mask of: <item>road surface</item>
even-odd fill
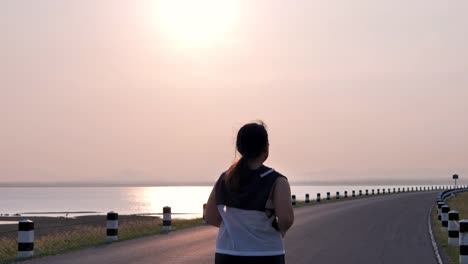
[[[299,208],[295,208],[295,223],[285,238],[286,250],[286,262],[292,264],[333,264],[337,263],[356,264],[412,264],[416,263],[437,264],[428,232],[427,218],[429,209],[436,199],[437,192],[414,192],[359,199]],[[154,236],[111,244],[77,251],[58,256],[48,257],[22,262],[29,264],[140,264],[160,263],[189,264],[214,263],[214,250],[217,227],[202,226],[165,235]]]

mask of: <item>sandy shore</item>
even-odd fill
[[[67,217],[69,218],[61,217],[25,216],[17,217],[0,217],[0,221],[14,221],[14,224],[10,224],[0,225],[0,237],[16,237],[18,226],[17,222],[21,220],[28,219],[34,221],[35,225],[35,231],[36,237],[54,232],[63,232],[79,228],[81,226],[97,226],[106,227],[106,215],[90,215],[88,216],[79,216],[75,218]],[[159,217],[142,216],[128,215],[119,215],[119,221],[120,223],[128,221],[151,221],[160,220]]]

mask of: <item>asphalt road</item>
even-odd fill
[[[286,262],[292,264],[333,264],[338,263],[355,264],[412,264],[416,263],[437,264],[428,232],[427,219],[429,209],[436,199],[437,192],[418,192],[381,196],[299,208],[295,208],[295,224],[285,237],[286,251]],[[217,227],[202,226],[169,234],[142,238],[73,252],[62,255],[31,260],[21,263],[34,264],[129,264],[172,263],[183,264],[214,263],[214,250]]]

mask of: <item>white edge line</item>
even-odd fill
[[[436,241],[435,241],[432,229],[431,220],[432,211],[434,207],[434,205],[432,205],[429,211],[428,218],[428,228],[431,239],[432,244],[433,248],[438,264],[443,264],[442,258],[441,258]]]

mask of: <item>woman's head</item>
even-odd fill
[[[247,161],[255,160],[260,158],[264,158],[263,162],[268,156],[269,145],[268,136],[264,123],[259,123],[250,123],[243,126],[238,132],[237,136],[236,145],[237,151],[241,154],[243,158]]]
[[[226,183],[229,189],[233,191],[239,190],[241,179],[248,176],[249,162],[262,163],[268,158],[269,148],[268,134],[263,121],[258,123],[250,123],[243,126],[239,131],[237,135],[236,146],[237,151],[240,153],[241,157],[237,162],[230,167],[226,174],[227,176]]]

